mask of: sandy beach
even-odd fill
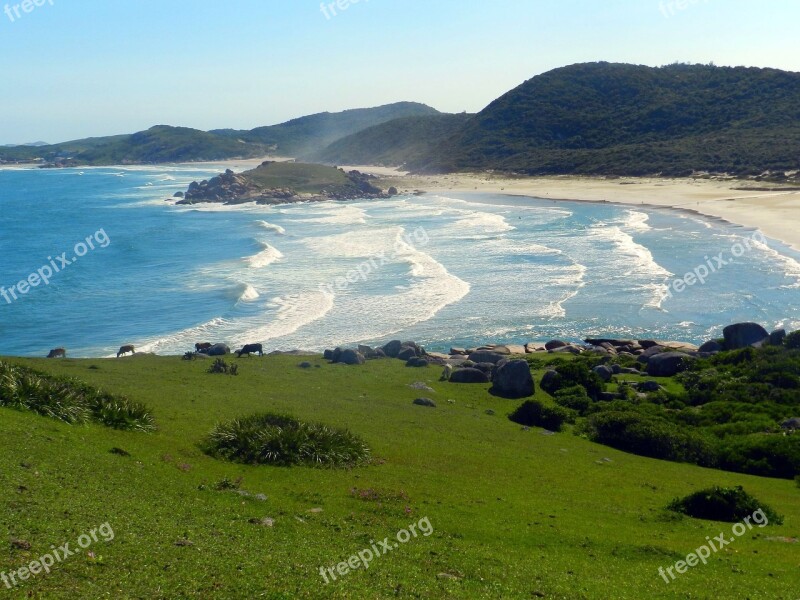
[[[384,177],[384,185],[393,185],[403,192],[418,190],[429,192],[458,192],[471,191],[530,196],[555,200],[611,202],[635,205],[643,205],[692,211],[745,227],[757,228],[769,237],[780,241],[800,252],[800,191],[795,188],[781,189],[780,185],[729,179],[608,178],[567,176],[516,178],[486,174],[451,174],[435,176],[408,175],[396,170],[361,166],[355,168]]]

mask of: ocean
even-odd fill
[[[320,350],[338,345],[375,344],[398,338],[417,341],[432,351],[493,342],[513,343],[604,336],[701,342],[721,335],[722,327],[736,321],[756,321],[769,328],[800,329],[800,254],[759,232],[683,212],[639,206],[570,202],[475,193],[439,193],[382,200],[267,206],[177,206],[165,200],[191,183],[220,173],[220,164],[47,170],[0,170],[0,355],[41,356],[61,345],[74,357],[109,357],[123,344],[135,344],[139,352],[181,354],[200,342],[225,342],[233,348],[252,342],[264,343],[266,350]],[[688,273],[685,285],[673,284]]]

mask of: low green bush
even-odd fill
[[[354,434],[346,430],[332,428],[319,424],[302,422],[292,417],[270,413],[264,413],[217,425],[203,443],[203,450],[211,456],[241,463],[260,465],[290,466],[294,465],[337,468],[354,467],[370,460],[370,451],[366,443]]]
[[[676,499],[668,505],[668,509],[694,518],[709,520],[729,522],[739,522],[760,512],[756,517],[756,523],[760,525],[772,524],[779,525],[783,523],[783,518],[768,506],[758,501],[739,486],[731,488],[716,487],[699,491],[680,499]]]
[[[80,424],[95,422],[117,429],[134,431],[149,432],[155,430],[155,421],[149,409],[124,397],[111,395],[77,380],[50,376],[27,368],[0,361],[0,406],[26,410],[70,424]]]
[[[717,450],[719,466],[723,469],[750,474],[771,477],[791,479],[800,474],[800,435],[766,434],[753,434],[744,436],[730,436],[725,438],[720,442]]]
[[[698,435],[686,432],[674,424],[662,418],[635,410],[620,411],[614,410],[595,413],[588,417],[581,430],[593,441],[636,454],[649,457],[681,462],[693,462],[705,466],[713,466],[715,462],[714,453],[709,443]]]
[[[554,399],[557,404],[567,409],[573,410],[582,416],[586,414],[591,404],[591,400],[587,394],[585,388],[581,386],[574,386],[562,389],[555,392]]]
[[[539,427],[553,431],[561,431],[562,427],[565,422],[574,422],[576,416],[576,412],[559,406],[548,406],[537,400],[528,400],[521,405],[509,417],[510,420],[521,425],[532,427]]]
[[[590,398],[595,401],[605,389],[605,384],[600,376],[589,368],[589,364],[584,360],[577,358],[572,361],[555,365],[556,376],[545,376],[542,381],[541,388],[552,396],[560,390],[577,386],[583,387]]]

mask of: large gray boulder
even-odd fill
[[[398,353],[396,358],[405,361],[407,361],[418,356],[417,351],[412,347],[405,347]]]
[[[426,398],[418,398],[413,401],[414,405],[432,408],[436,408],[436,403],[432,399]]]
[[[788,430],[800,430],[800,418],[795,417],[784,421],[781,425],[782,428]]]
[[[699,352],[704,353],[717,353],[723,350],[723,348],[721,344],[715,340],[710,340],[699,347]]]
[[[365,363],[365,359],[364,356],[355,350],[351,349],[347,349],[342,351],[340,356],[338,362],[347,365],[361,365]]]
[[[512,360],[508,361],[501,361],[496,367],[493,378],[493,386],[491,390],[494,394],[506,398],[515,399],[528,397],[534,395],[534,383],[529,365],[526,360]]]
[[[224,344],[214,344],[207,352],[207,356],[223,356],[231,354],[231,348]]]
[[[783,345],[784,341],[787,336],[787,333],[785,329],[779,329],[771,333],[769,337],[769,345],[775,346],[779,346]]]
[[[470,360],[476,363],[491,363],[494,365],[505,359],[505,355],[491,351],[477,351],[469,356],[469,360]]]
[[[393,340],[383,346],[383,350],[386,355],[391,358],[396,358],[402,348],[402,342],[399,340]]]
[[[545,349],[549,351],[569,345],[565,342],[560,340],[550,340],[545,345]]]
[[[655,355],[651,357],[647,364],[647,371],[648,375],[656,377],[671,377],[687,369],[692,357],[684,353],[676,352],[668,352]]]
[[[725,346],[727,350],[734,350],[748,347],[763,341],[771,336],[761,325],[754,323],[739,323],[727,327],[722,331],[725,339]]]
[[[454,371],[450,378],[450,383],[469,384],[482,384],[489,383],[489,376],[485,373],[477,369],[469,368],[461,369]]]
[[[614,372],[612,368],[606,365],[599,365],[594,367],[593,371],[601,377],[605,382],[609,382],[612,378]]]

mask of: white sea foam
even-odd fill
[[[298,222],[305,223],[327,224],[338,225],[353,225],[366,223],[366,212],[357,206],[350,204],[329,203],[324,206],[318,204],[313,212],[319,214],[320,216],[309,218],[298,219]]]
[[[249,257],[245,257],[245,260],[254,268],[259,269],[270,265],[283,258],[285,256],[279,250],[267,243],[261,241],[262,250],[257,254]]]
[[[625,228],[637,231],[649,231],[653,228],[648,224],[649,218],[649,214],[632,210],[628,212],[623,224]]]
[[[283,227],[275,224],[272,224],[264,220],[257,220],[255,223],[260,227],[267,230],[272,231],[280,235],[285,235],[286,231]]]
[[[780,265],[784,270],[784,274],[786,278],[795,280],[794,283],[783,286],[786,289],[796,289],[800,288],[800,263],[796,260],[788,256],[782,254],[765,244],[754,239],[750,239],[749,242],[753,248],[757,249],[764,253],[772,262]]]

